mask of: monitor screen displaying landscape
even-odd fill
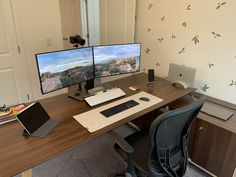
[[[95,76],[96,78],[115,75],[129,73],[138,72],[140,69],[140,44],[127,44],[123,45],[119,45],[101,46],[94,47],[94,60]]]
[[[81,48],[77,49],[53,52],[41,54],[37,54],[36,57],[40,78],[41,88],[43,94],[79,83],[86,80],[94,78],[93,55],[92,48]]]

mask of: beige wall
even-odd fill
[[[12,0],[15,4],[14,9],[15,13],[14,17],[17,23],[16,27],[18,35],[21,35],[20,39],[24,47],[22,50],[24,50],[25,55],[27,62],[30,78],[33,95],[33,99],[39,99],[61,93],[65,93],[65,90],[58,91],[51,94],[47,94],[43,96],[41,94],[39,82],[39,77],[37,71],[35,56],[36,53],[51,51],[56,50],[63,49],[63,45],[62,36],[60,15],[59,2],[58,0]]]
[[[197,73],[195,86],[199,92],[236,104],[236,72],[235,68],[236,64],[236,47],[235,43],[236,35],[236,21],[234,20],[236,8],[236,1],[227,1],[226,4],[218,4],[219,1],[206,1],[202,0],[194,1],[160,0],[152,0],[148,1],[138,0],[137,9],[137,41],[142,42],[142,67],[144,70],[148,68],[154,68],[157,76],[168,76],[168,67],[170,62],[186,65],[197,68]],[[184,48],[183,52],[180,51]]]

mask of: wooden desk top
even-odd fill
[[[15,175],[33,167],[54,157],[70,149],[79,144],[83,143],[101,135],[115,128],[136,118],[165,105],[192,92],[194,89],[188,89],[186,90],[172,87],[169,81],[160,78],[156,78],[155,87],[146,87],[147,79],[147,74],[143,73],[137,74],[125,78],[110,82],[112,86],[120,87],[128,96],[137,93],[128,89],[129,86],[137,85],[141,91],[145,91],[163,99],[164,101],[147,109],[144,110],[137,115],[128,117],[126,119],[122,120],[91,134],[78,123],[74,119],[72,116],[87,111],[91,109],[84,100],[83,102],[77,101],[67,97],[67,94],[60,95],[42,100],[40,102],[52,118],[62,120],[62,123],[45,138],[27,137],[22,136],[22,128],[18,122],[14,122],[3,125],[0,126],[0,177],[7,177]]]

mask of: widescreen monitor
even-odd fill
[[[135,44],[127,44],[115,45],[97,46],[93,47],[94,53],[94,63],[95,77],[97,78],[122,74],[131,73],[140,71],[140,57],[141,45],[142,44],[139,43]]]
[[[85,48],[80,48],[60,51],[56,51],[52,52],[36,54],[36,58],[40,80],[41,90],[43,94],[47,93],[83,82],[84,81],[95,78],[94,77],[93,52],[92,47]]]

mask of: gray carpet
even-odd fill
[[[114,141],[109,135],[106,134],[102,136],[91,141],[78,146],[71,150],[66,152],[59,156],[48,161],[33,168],[33,177],[113,177],[117,173],[121,172],[126,168],[126,164],[120,156],[114,151],[113,147]],[[208,176],[191,165],[189,165],[186,173],[185,177],[205,177]],[[21,177],[18,175],[14,177]]]

